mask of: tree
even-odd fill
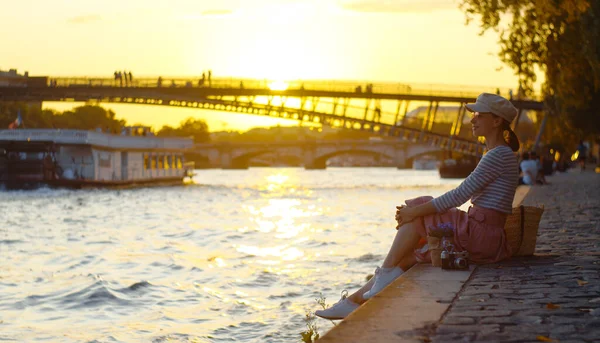
[[[6,128],[10,122],[14,121],[18,112],[21,113],[23,120],[23,127],[30,128],[80,129],[81,130],[93,130],[100,127],[103,131],[109,130],[114,133],[119,133],[122,126],[126,125],[125,120],[117,120],[113,111],[97,106],[87,105],[77,107],[70,111],[59,113],[52,110],[43,110],[22,102],[0,102],[0,124],[2,128]]]
[[[173,128],[169,126],[163,126],[157,134],[159,136],[167,136],[188,137],[192,137],[196,143],[207,142],[211,139],[208,130],[208,125],[204,120],[196,119],[190,117],[180,123],[180,126],[177,128]]]
[[[125,120],[117,120],[115,117],[115,112],[108,110],[98,106],[86,105],[74,108],[72,111],[66,111],[61,114],[55,116],[53,126],[56,128],[75,129],[86,130],[94,130],[98,128],[113,133],[120,133],[122,127],[126,125]]]
[[[549,109],[565,121],[565,128],[577,129],[581,134],[591,134],[600,133],[600,1],[596,0],[462,0],[461,8],[465,10],[468,23],[478,16],[482,32],[492,29],[499,32],[500,59],[514,70],[519,79],[519,86],[526,94],[532,92],[532,86],[536,79],[535,69],[539,68],[545,75],[543,92]],[[507,13],[511,18],[505,26],[501,20]]]

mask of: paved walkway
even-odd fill
[[[571,173],[552,176],[549,180],[551,185],[531,188],[524,205],[544,205],[545,210],[540,227],[535,257],[516,258],[500,263],[478,267],[435,328],[422,329],[425,342],[557,342],[600,342],[600,175],[589,171],[582,173],[573,170]]]

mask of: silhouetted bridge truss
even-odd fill
[[[251,114],[293,120],[318,125],[368,131],[374,134],[397,137],[406,141],[437,146],[441,148],[475,156],[482,155],[483,146],[471,137],[469,125],[463,127],[466,111],[463,104],[474,101],[479,92],[492,90],[473,89],[467,90],[421,89],[399,84],[377,84],[359,88],[358,82],[303,82],[283,83],[238,79],[217,79],[201,84],[198,80],[165,78],[162,82],[156,78],[135,80],[130,83],[120,83],[112,79],[94,78],[50,78],[41,84],[0,87],[0,101],[23,101],[27,102],[58,101],[100,102],[181,107]],[[440,103],[457,105],[456,113],[452,120],[444,123],[435,122]],[[513,100],[513,104],[519,109],[519,117],[524,110],[543,110],[543,103],[535,100]],[[423,116],[417,117],[407,116],[411,101],[429,105]],[[393,104],[393,110],[385,109],[382,102],[388,105]],[[357,100],[364,104],[356,106]]]

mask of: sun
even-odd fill
[[[269,89],[275,91],[284,91],[288,89],[289,85],[289,84],[283,81],[279,80],[275,81],[273,81],[268,84]]]
[[[231,32],[227,32],[228,37],[233,41],[240,32],[245,32],[244,39],[237,42],[235,46],[226,44],[227,39],[223,39],[218,46],[224,57],[222,62],[227,66],[228,75],[267,80],[272,90],[283,90],[287,87],[281,82],[322,78],[336,65],[336,57],[331,55],[332,44],[330,40],[321,38],[323,30],[331,31],[330,10],[316,1],[275,3],[270,1],[262,6],[245,7],[234,15],[223,19],[230,22]],[[198,44],[190,63],[201,58],[203,51]]]

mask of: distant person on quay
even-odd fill
[[[431,262],[431,257],[426,245],[420,247],[420,241],[427,238],[428,232],[443,227],[452,231],[455,251],[467,251],[471,262],[480,264],[498,262],[511,256],[512,251],[508,244],[504,229],[507,214],[512,213],[512,204],[519,178],[517,158],[514,153],[519,150],[519,140],[509,126],[517,114],[517,110],[507,99],[495,94],[481,93],[474,104],[467,104],[466,108],[472,113],[472,130],[474,135],[485,137],[487,151],[473,172],[456,188],[436,198],[427,196],[406,200],[406,205],[398,206],[395,218],[398,224],[396,234],[389,251],[382,265],[375,270],[374,277],[358,290],[349,296],[347,291],[343,291],[341,300],[325,310],[316,311],[315,315],[328,319],[343,319],[366,301],[378,293],[417,262]],[[473,205],[465,212],[456,208],[470,199]]]
[[[580,166],[581,170],[585,170],[586,158],[587,150],[588,150],[586,145],[584,143],[582,139],[578,144],[577,148],[578,156],[577,155],[577,160]]]
[[[538,184],[549,184],[545,178],[543,171],[543,167],[540,158],[534,150],[530,154],[530,159],[536,162],[537,172],[535,179],[535,183]]]
[[[522,171],[522,177],[519,178],[519,184],[528,185],[532,185],[536,184],[536,177],[538,174],[538,168],[537,164],[535,160],[530,158],[530,153],[525,151],[522,155],[522,160],[520,163],[520,167]]]

